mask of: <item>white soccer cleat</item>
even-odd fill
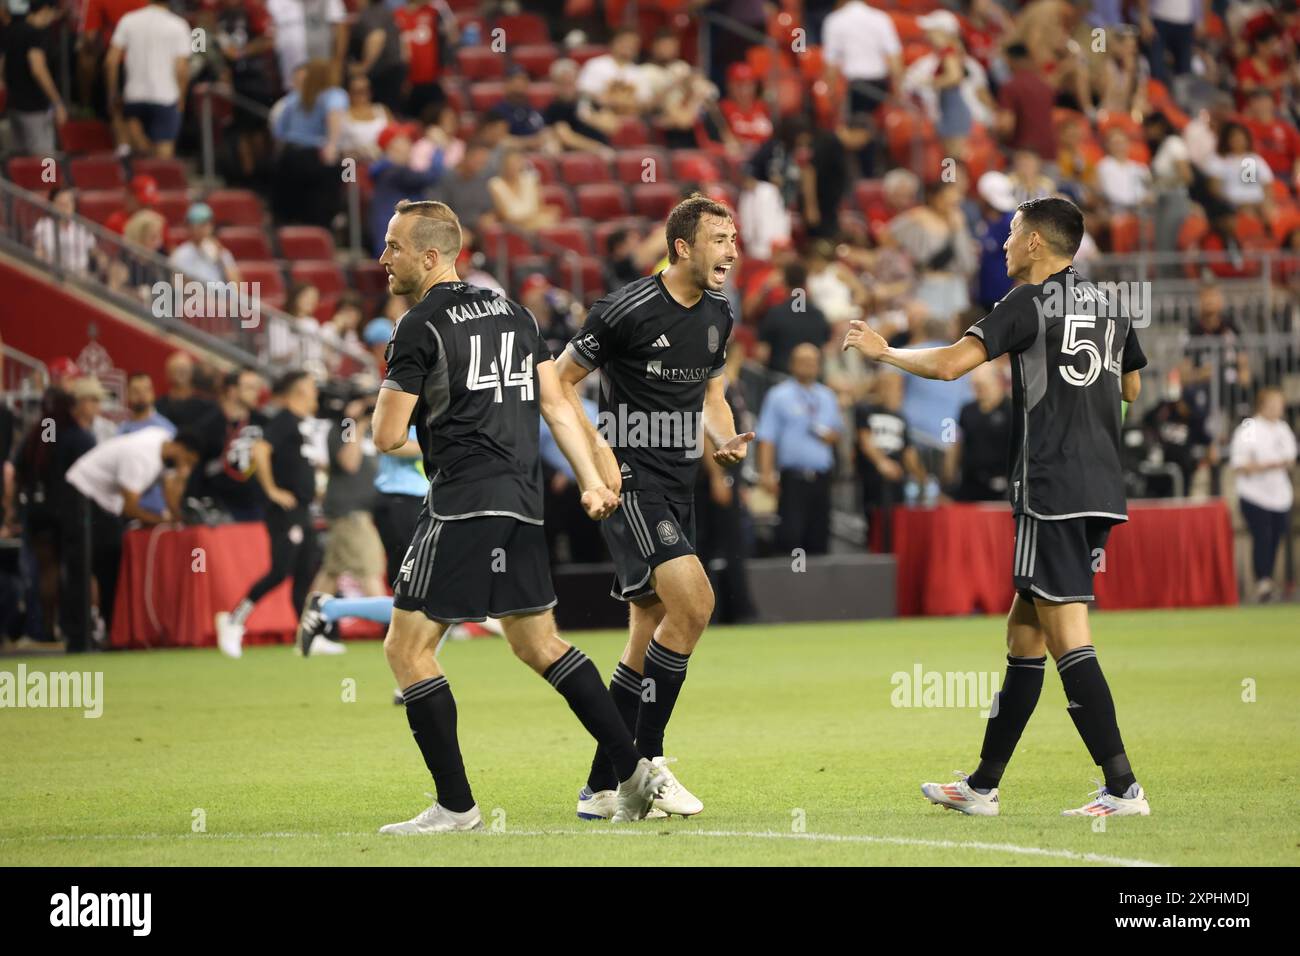
[[[410,835],[422,835],[449,832],[479,830],[484,828],[477,804],[467,811],[459,813],[448,810],[435,802],[434,804],[409,821],[382,826],[378,831],[383,834]]]
[[[225,656],[237,659],[242,656],[242,643],[244,632],[243,626],[232,621],[229,612],[218,612],[215,617],[216,635],[219,649]]]
[[[319,656],[340,655],[346,653],[347,647],[341,642],[332,640],[322,634],[314,637],[308,646],[308,653],[304,656]]]
[[[664,773],[646,758],[640,758],[632,776],[619,784],[616,797],[617,807],[610,820],[615,823],[628,822],[645,818],[665,781]]]
[[[703,803],[680,783],[667,765],[678,758],[654,757],[651,763],[663,774],[665,779],[653,804],[654,810],[664,816],[679,815],[684,817],[696,815],[704,809]]]
[[[968,775],[960,771],[953,771],[959,779],[953,783],[922,783],[921,788],[923,795],[933,803],[970,815],[997,816],[1000,810],[997,788],[991,789],[988,794],[981,794],[969,785],[967,781]]]
[[[593,792],[588,786],[584,785],[579,792],[576,812],[579,819],[588,820],[607,820],[613,817],[617,809],[617,801],[618,793],[616,789],[597,791]]]
[[[1139,784],[1134,784],[1126,792],[1126,796],[1117,796],[1108,792],[1104,785],[1092,793],[1095,799],[1077,809],[1068,809],[1062,812],[1062,816],[1150,816],[1150,808],[1143,789]]]

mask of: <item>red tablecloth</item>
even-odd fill
[[[1105,572],[1095,575],[1096,607],[1108,609],[1233,605],[1238,602],[1231,517],[1223,501],[1216,500],[1199,503],[1130,503],[1130,521],[1113,529],[1105,550]],[[897,561],[897,599],[899,615],[946,615],[1006,612],[1014,595],[1011,580],[1015,530],[1008,506],[952,504],[929,508],[897,508],[894,513],[893,537]]]

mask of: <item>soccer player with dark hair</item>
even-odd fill
[[[615,566],[614,597],[630,603],[629,639],[609,689],[629,729],[634,729],[638,750],[664,771],[668,780],[654,808],[666,814],[693,815],[704,807],[668,770],[663,745],[664,733],[684,681],[689,658],[710,619],[715,601],[711,586],[694,547],[694,486],[705,434],[713,443],[716,462],[729,466],[745,458],[753,433],[736,434],[732,412],[725,398],[724,362],[734,318],[722,288],[737,257],[735,222],[727,206],[695,194],[673,208],[665,224],[669,265],[663,272],[640,279],[598,300],[558,361],[557,370],[569,403],[580,413],[581,405],[575,386],[592,371],[601,371],[599,428],[584,420],[606,485],[621,491],[622,508],[601,526]],[[608,818],[615,810],[614,774],[607,755],[598,751],[576,807],[579,818]]]
[[[416,300],[395,328],[386,353],[386,377],[381,386],[372,423],[373,440],[380,451],[391,452],[407,443],[409,424],[415,425],[431,485],[394,585],[394,609],[383,649],[403,695],[408,721],[437,789],[436,802],[411,820],[382,827],[380,832],[406,835],[482,829],[482,819],[467,778],[458,743],[456,702],[434,652],[449,625],[498,617],[513,652],[554,687],[615,764],[618,784],[616,821],[644,818],[664,778],[649,761],[641,758],[592,661],[558,636],[552,610],[556,603],[543,524],[543,494],[539,450],[540,412],[574,469],[584,509],[593,520],[605,519],[619,506],[617,495],[602,480],[583,429],[561,390],[553,361],[532,313],[494,291],[462,282],[454,268],[463,237],[456,213],[442,202],[400,202],[388,224],[382,258],[392,294]]]
[[[1120,451],[1121,401],[1134,402],[1140,390],[1139,370],[1147,364],[1122,297],[1094,285],[1076,272],[1071,264],[1085,230],[1080,210],[1066,199],[1042,198],[1019,205],[1005,248],[1008,275],[1022,282],[951,346],[908,350],[892,348],[863,322],[853,321],[843,346],[918,376],[949,382],[1008,352],[1013,372],[1013,429],[1009,467],[1010,495],[1016,528],[1013,580],[1016,591],[1008,621],[1008,669],[988,724],[976,772],[949,784],[923,783],[922,792],[932,802],[974,815],[997,816],[999,782],[1041,693],[1047,651],[1054,658],[1067,700],[1068,712],[1105,781],[1092,800],[1065,815],[1149,815],[1149,805],[1125,754],[1111,693],[1100,667],[1090,633],[1086,603],[1093,600],[1093,573],[1112,526],[1127,519]]]

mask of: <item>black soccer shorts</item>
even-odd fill
[[[655,594],[650,579],[654,569],[665,562],[678,557],[695,554],[694,544],[695,528],[693,498],[671,498],[655,492],[629,491],[621,494],[620,507],[599,525],[616,568],[611,596],[619,600],[628,601]]]
[[[1086,517],[1047,521],[1024,514],[1015,517],[1016,531],[1013,564],[1013,584],[1021,597],[1032,603],[1035,598],[1057,603],[1086,602],[1095,600],[1093,585],[1094,568],[1102,566],[1103,551],[1111,529],[1116,522],[1112,518]]]
[[[436,520],[424,508],[394,583],[394,607],[405,611],[420,611],[433,620],[448,624],[545,611],[557,603],[550,573],[549,553],[543,527],[500,515],[450,520]]]

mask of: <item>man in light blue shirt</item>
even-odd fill
[[[131,417],[119,425],[118,435],[128,434],[150,426],[163,427],[174,437],[177,428],[171,421],[156,411],[154,387],[150,376],[143,372],[134,372],[127,377],[126,404]],[[156,481],[140,496],[140,506],[146,510],[159,514],[167,511],[160,481]]]
[[[393,453],[380,455],[374,485],[379,494],[372,515],[384,547],[387,560],[387,580],[390,585],[395,580],[429,487],[429,480],[425,475],[415,427],[411,426],[406,444]]]
[[[843,428],[843,417],[834,391],[817,381],[822,357],[817,346],[805,342],[792,350],[789,367],[792,377],[771,389],[765,397],[756,427],[761,486],[778,497],[778,547],[787,552],[799,547],[807,554],[825,554],[829,547],[831,484],[834,462],[834,447]]]

